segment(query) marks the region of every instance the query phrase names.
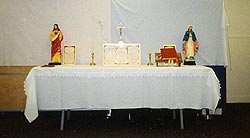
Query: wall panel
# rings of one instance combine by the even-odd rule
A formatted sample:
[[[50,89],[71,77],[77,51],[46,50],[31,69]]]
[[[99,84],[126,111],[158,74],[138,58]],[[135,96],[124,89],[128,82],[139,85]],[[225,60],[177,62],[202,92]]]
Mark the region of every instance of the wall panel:
[[[28,66],[0,66],[0,110],[24,110],[26,101],[26,97],[24,93],[24,81],[28,73],[32,67]]]

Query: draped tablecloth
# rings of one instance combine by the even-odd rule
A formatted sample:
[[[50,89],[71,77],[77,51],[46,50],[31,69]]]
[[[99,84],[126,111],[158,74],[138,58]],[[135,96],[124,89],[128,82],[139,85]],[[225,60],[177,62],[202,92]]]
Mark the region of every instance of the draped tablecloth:
[[[29,73],[24,83],[26,98],[25,115],[29,122],[31,122],[37,118],[39,110],[55,110],[78,109],[108,109],[106,110],[115,109],[148,108],[191,109],[201,109],[206,108],[214,111],[220,98],[220,84],[214,72],[211,68],[200,66],[165,67],[152,67],[148,66],[130,67],[114,67],[92,66],[76,66],[37,67],[34,67]]]

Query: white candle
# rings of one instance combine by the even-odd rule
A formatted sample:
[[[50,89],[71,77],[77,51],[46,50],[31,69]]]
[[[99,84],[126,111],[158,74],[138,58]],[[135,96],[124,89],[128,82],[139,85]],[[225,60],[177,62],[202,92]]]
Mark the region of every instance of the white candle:
[[[149,55],[152,54],[151,48],[149,51]]]

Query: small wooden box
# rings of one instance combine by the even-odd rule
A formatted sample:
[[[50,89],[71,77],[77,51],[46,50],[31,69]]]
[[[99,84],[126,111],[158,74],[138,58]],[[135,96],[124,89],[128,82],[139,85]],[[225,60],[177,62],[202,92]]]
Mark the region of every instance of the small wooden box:
[[[174,45],[164,45],[164,48],[159,49],[162,51],[159,53],[155,53],[155,58],[156,66],[177,66],[175,65],[180,66],[182,62],[182,60],[181,53],[177,53],[176,50],[176,46]]]

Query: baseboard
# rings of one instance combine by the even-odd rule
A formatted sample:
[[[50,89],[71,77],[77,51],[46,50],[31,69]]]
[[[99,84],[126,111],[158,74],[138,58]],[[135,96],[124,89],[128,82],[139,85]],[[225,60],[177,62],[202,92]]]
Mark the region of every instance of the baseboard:
[[[222,108],[216,108],[214,115],[222,115]]]
[[[227,99],[227,103],[250,103],[250,96],[228,96]]]

